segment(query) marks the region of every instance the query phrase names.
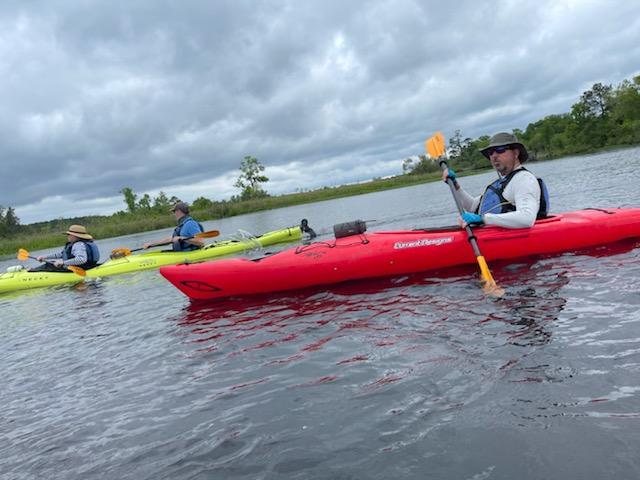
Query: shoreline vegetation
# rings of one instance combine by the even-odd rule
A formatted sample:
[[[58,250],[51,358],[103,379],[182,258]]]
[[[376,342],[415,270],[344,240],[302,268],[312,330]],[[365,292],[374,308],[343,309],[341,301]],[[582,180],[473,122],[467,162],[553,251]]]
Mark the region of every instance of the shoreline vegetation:
[[[584,92],[568,113],[551,115],[528,125],[526,130],[514,129],[513,133],[526,145],[531,161],[549,160],[570,156],[591,154],[618,149],[634,147],[640,144],[640,74],[631,80],[624,80],[616,87],[597,83],[589,90]],[[248,156],[241,162],[239,177],[235,185],[242,193],[228,200],[216,201],[201,197],[191,202],[192,215],[200,221],[208,221],[255,212],[410,186],[440,180],[440,167],[423,153],[404,160],[401,174],[383,179],[378,178],[365,182],[271,196],[261,186],[269,180],[263,173],[265,167],[255,158]],[[13,208],[0,206],[0,258],[10,258],[20,248],[33,250],[62,247],[65,238],[61,235],[72,224],[84,224],[97,240],[154,230],[175,227],[175,220],[167,211],[179,199],[166,196],[162,191],[155,199],[146,194],[139,198],[129,186],[121,189],[128,211],[120,211],[108,216],[89,216],[58,219],[21,226]],[[476,139],[464,138],[459,129],[448,142],[449,164],[461,177],[490,170],[490,166],[479,150],[489,144],[489,135],[483,135]]]
[[[65,232],[69,225],[76,223],[85,225],[97,242],[103,239],[161,229],[174,229],[175,219],[166,208],[162,211],[150,215],[148,211],[140,212],[118,212],[110,216],[92,216],[58,219],[33,225],[46,225],[46,230],[17,236],[3,240],[0,249],[0,256],[5,259],[9,258],[21,248],[36,250],[61,247],[66,239],[61,233]],[[374,179],[367,182],[331,187],[325,187],[315,190],[230,202],[215,202],[204,208],[197,208],[197,204],[191,208],[191,214],[200,222],[225,218],[256,212],[358,195],[396,188],[400,188],[440,180],[440,174],[435,173],[416,175],[400,175],[384,179]],[[465,172],[461,174],[471,174],[479,172]],[[273,228],[285,228],[283,224]],[[251,232],[255,234],[260,234],[265,232]]]

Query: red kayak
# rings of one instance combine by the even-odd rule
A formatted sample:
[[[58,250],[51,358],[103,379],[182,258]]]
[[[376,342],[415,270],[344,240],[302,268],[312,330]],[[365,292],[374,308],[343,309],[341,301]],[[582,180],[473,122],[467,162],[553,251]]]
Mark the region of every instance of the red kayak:
[[[203,263],[168,266],[160,268],[161,274],[191,299],[215,299],[283,291],[369,278],[400,275],[477,263],[464,230],[456,226],[447,228],[366,233],[359,229],[344,237],[297,247],[255,260],[237,258]],[[474,229],[480,249],[487,261],[572,251],[640,237],[640,209],[590,209],[554,215],[538,221],[531,229],[511,229],[489,226]]]

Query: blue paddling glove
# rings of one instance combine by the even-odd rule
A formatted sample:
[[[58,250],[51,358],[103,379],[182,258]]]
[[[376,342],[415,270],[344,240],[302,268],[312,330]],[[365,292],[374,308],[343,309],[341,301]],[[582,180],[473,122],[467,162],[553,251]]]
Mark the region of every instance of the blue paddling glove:
[[[452,182],[455,182],[457,177],[457,176],[454,170],[450,168],[446,169],[448,170],[447,178],[452,180]],[[445,183],[447,183],[446,181],[445,179]]]
[[[482,224],[483,222],[482,216],[474,213],[467,212],[465,211],[461,216],[461,217],[465,223],[470,224]]]

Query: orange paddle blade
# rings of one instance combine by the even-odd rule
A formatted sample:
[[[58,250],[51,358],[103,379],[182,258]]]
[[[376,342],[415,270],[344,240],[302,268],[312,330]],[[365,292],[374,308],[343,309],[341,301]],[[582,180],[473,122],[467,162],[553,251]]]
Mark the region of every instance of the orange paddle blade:
[[[28,259],[29,257],[29,251],[26,250],[21,248],[21,250],[20,248],[17,255],[17,259],[21,260],[23,261]]]
[[[67,269],[76,274],[83,277],[86,276],[86,271],[83,269],[79,267],[75,266],[66,266]]]
[[[480,274],[483,290],[487,295],[498,298],[502,297],[505,293],[504,289],[498,286],[493,278],[488,266],[487,262],[483,256],[478,256],[477,259],[479,266],[480,270]]]
[[[431,158],[434,159],[441,157],[445,152],[445,146],[444,139],[443,135],[438,131],[435,135],[426,140],[425,144],[425,148]]]
[[[193,236],[196,238],[209,238],[216,237],[220,235],[220,232],[217,230],[210,230],[212,231],[207,231],[199,233]]]
[[[434,139],[439,150],[444,154],[444,153],[446,149],[445,140],[443,134],[440,132],[436,132],[435,136],[434,134]]]
[[[117,248],[112,250],[110,257],[111,258],[113,259],[120,258],[131,255],[132,252],[131,249],[125,248]]]

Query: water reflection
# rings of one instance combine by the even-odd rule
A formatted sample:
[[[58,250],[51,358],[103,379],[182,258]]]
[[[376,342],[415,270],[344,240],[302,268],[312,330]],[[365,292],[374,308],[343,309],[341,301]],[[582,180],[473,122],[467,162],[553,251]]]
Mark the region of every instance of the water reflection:
[[[551,341],[554,323],[563,312],[568,300],[562,292],[573,276],[584,275],[584,266],[577,267],[570,262],[574,255],[604,256],[629,252],[638,245],[637,240],[555,257],[532,259],[493,265],[494,275],[507,290],[507,295],[495,302],[487,300],[477,288],[476,273],[473,266],[415,275],[342,284],[328,288],[207,303],[189,303],[176,319],[179,325],[190,329],[192,342],[209,344],[208,349],[223,350],[230,345],[241,346],[242,351],[265,348],[296,340],[306,331],[316,329],[328,324],[334,325],[331,333],[301,347],[301,352],[317,349],[339,337],[348,329],[356,328],[364,336],[402,326],[404,334],[423,335],[442,334],[442,322],[450,322],[452,327],[462,321],[481,327],[488,323],[494,324],[486,327],[503,342],[520,347],[541,346]],[[391,339],[374,340],[379,343],[395,341]]]
[[[525,347],[530,346],[538,346],[548,343],[551,339],[553,324],[559,317],[568,300],[562,295],[562,288],[570,282],[570,277],[565,269],[550,269],[545,264],[537,265],[532,261],[507,266],[500,272],[502,285],[520,285],[516,288],[508,288],[507,293],[500,303],[500,308],[488,316],[486,320],[499,321],[510,327],[504,332],[507,336],[507,342],[513,345]]]
[[[263,348],[296,339],[306,330],[332,323],[336,329],[331,336],[317,340],[314,345],[305,346],[302,350],[318,348],[350,328],[373,331],[389,330],[395,319],[407,329],[406,333],[425,335],[442,334],[442,322],[449,322],[454,325],[461,321],[481,327],[488,323],[494,324],[489,329],[503,341],[514,346],[529,347],[541,346],[551,341],[554,321],[560,317],[568,300],[562,293],[563,289],[578,272],[572,272],[571,262],[565,262],[561,256],[556,257],[522,260],[517,263],[496,262],[493,266],[495,276],[508,291],[504,297],[493,301],[483,296],[479,288],[475,266],[464,266],[443,271],[341,284],[326,288],[225,300],[212,303],[192,303],[187,305],[177,318],[178,324],[191,330],[191,341],[203,343],[215,340],[217,350],[228,342],[242,341],[246,345],[249,338],[261,338],[260,342],[243,348]],[[580,253],[591,256],[602,256],[627,252],[637,247],[638,241],[621,243],[605,248],[591,249]],[[496,324],[505,326],[496,332]],[[385,318],[384,323],[376,320],[380,317]],[[475,293],[470,299],[469,292]]]
[[[524,346],[540,345],[550,342],[552,322],[558,319],[567,304],[567,297],[562,294],[563,288],[570,283],[572,277],[588,275],[594,273],[585,270],[583,265],[579,266],[566,261],[566,257],[585,256],[595,258],[609,257],[630,252],[640,245],[636,239],[600,247],[592,248],[555,257],[525,260],[503,267],[499,275],[504,285],[528,285],[520,289],[509,289],[507,295],[502,299],[501,306],[506,308],[489,315],[488,320],[499,320],[518,328],[509,331],[509,342],[515,345]]]

